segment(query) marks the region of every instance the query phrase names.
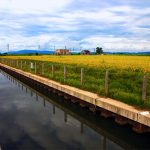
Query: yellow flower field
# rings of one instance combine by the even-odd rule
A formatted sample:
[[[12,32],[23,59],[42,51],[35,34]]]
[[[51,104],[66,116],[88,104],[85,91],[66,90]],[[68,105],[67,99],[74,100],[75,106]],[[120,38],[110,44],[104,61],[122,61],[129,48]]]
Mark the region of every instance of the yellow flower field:
[[[129,68],[133,70],[139,69],[145,72],[150,72],[150,56],[125,56],[107,55],[90,55],[86,56],[80,55],[60,56],[48,55],[45,55],[41,56],[4,56],[1,58],[19,59],[27,59],[34,60],[47,61],[61,63],[67,64],[84,65],[97,68],[98,67],[110,67],[122,69],[126,69]]]

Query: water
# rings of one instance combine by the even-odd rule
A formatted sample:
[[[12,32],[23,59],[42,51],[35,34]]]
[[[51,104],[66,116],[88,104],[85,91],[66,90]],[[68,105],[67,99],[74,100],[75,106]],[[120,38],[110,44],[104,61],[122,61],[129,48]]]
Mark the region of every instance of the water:
[[[49,95],[49,98],[43,95],[27,86],[10,76],[1,71],[0,76],[0,146],[2,150],[52,150],[75,150],[73,149],[82,150],[106,150],[139,149],[150,149],[150,134],[145,134],[139,135],[133,132],[129,126],[124,126],[122,127],[116,124],[113,119],[104,119],[98,115],[94,115],[86,109],[81,108],[77,105],[68,102],[61,97],[56,96],[52,94]]]

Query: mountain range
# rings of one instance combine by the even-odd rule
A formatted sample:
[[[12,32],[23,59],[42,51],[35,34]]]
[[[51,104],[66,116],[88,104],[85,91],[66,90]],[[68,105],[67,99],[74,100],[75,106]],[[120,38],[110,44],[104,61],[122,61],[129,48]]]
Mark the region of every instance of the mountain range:
[[[11,51],[8,53],[11,54],[17,55],[21,54],[19,55],[24,54],[37,54],[35,53],[42,54],[46,54],[44,55],[49,54],[55,54],[55,52],[54,51],[42,50],[28,50],[24,49],[26,50]],[[141,55],[139,54],[143,55],[145,54],[146,55],[150,55],[150,51],[136,52],[132,52],[128,51],[130,52],[103,52],[106,54],[135,54],[139,55],[137,54]],[[79,51],[77,52],[74,51],[73,53],[75,54],[80,52]],[[93,51],[92,53],[94,53]]]
[[[12,51],[8,53],[11,54],[36,54],[34,53],[43,54],[54,54],[54,51],[42,50],[38,51],[40,50],[21,50],[17,51]]]

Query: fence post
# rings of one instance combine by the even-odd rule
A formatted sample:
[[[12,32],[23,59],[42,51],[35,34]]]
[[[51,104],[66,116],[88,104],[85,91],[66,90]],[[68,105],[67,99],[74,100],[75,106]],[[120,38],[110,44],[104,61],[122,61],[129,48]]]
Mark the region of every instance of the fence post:
[[[82,68],[81,68],[81,86],[83,83],[84,69]]]
[[[42,63],[42,75],[44,75],[44,63]]]
[[[17,61],[17,69],[18,67],[18,59]]]
[[[36,67],[36,61],[35,64],[35,75],[37,71],[37,67],[36,69],[37,65]]]
[[[67,70],[65,65],[64,67],[64,83],[66,80],[67,74]]]
[[[21,61],[21,70],[23,68],[22,59]]]
[[[30,71],[31,73],[33,68],[33,64],[30,60],[29,62]]]
[[[17,69],[18,67],[18,59],[17,61]]]
[[[147,86],[148,78],[145,74],[143,77],[142,91],[142,100],[144,100],[145,101],[147,97]]]
[[[105,95],[108,96],[109,88],[109,71],[107,70],[105,74]]]
[[[29,67],[31,73],[31,62],[29,60]]]
[[[52,78],[54,78],[54,65],[52,63]]]
[[[25,60],[24,65],[26,68],[26,64],[27,64]]]

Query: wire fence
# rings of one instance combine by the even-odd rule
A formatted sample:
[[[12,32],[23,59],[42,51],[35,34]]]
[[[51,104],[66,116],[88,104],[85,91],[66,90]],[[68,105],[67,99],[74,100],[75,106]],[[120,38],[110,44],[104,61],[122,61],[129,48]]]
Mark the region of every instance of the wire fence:
[[[146,107],[150,108],[150,74],[148,73],[144,73],[139,71],[121,70],[115,70],[109,69],[105,70],[104,68],[97,68],[97,69],[89,67],[83,66],[73,65],[69,65],[57,63],[47,62],[31,60],[19,60],[21,59],[15,60],[3,58],[0,58],[0,62],[2,63],[21,70],[35,74],[60,82],[60,83],[69,85],[82,89],[99,94],[99,95],[116,99],[122,101],[126,103],[131,104],[142,107]]]

